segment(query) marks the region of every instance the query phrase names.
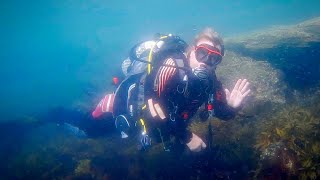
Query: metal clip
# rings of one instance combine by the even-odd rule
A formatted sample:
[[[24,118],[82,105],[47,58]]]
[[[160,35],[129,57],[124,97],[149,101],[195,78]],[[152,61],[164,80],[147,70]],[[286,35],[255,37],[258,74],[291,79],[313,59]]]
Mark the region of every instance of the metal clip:
[[[177,86],[177,91],[178,93],[183,94],[185,92],[185,88],[180,88],[179,89],[180,85]],[[181,89],[181,90],[180,91],[180,89]]]
[[[214,100],[214,95],[213,94],[209,94],[208,103],[208,104],[212,104]]]
[[[174,116],[172,116],[172,113],[169,114],[170,118],[171,121],[175,121],[175,116],[177,112],[178,106],[174,106],[174,110],[173,113],[174,111]]]
[[[212,118],[214,115],[214,110],[209,110],[208,112],[209,118]]]

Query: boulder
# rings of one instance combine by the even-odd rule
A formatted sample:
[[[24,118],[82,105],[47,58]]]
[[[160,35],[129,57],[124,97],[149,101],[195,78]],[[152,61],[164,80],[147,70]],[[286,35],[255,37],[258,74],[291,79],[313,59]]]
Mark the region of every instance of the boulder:
[[[244,109],[247,115],[255,115],[259,113],[272,110],[268,108],[276,108],[275,104],[276,105],[281,105],[286,102],[285,95],[286,83],[283,81],[281,72],[273,67],[268,61],[262,59],[258,60],[251,57],[247,57],[235,52],[230,51],[226,51],[224,59],[217,69],[216,73],[218,78],[227,89],[232,90],[235,84],[238,79],[246,79],[250,82],[250,86],[251,92],[246,100],[244,104]]]
[[[244,35],[235,37],[226,38],[226,49],[239,53],[239,54],[257,59],[261,59],[266,60],[272,64],[276,68],[281,70],[285,75],[284,77],[290,87],[301,90],[317,85],[320,79],[320,65],[318,61],[320,54],[320,19],[319,17],[295,25],[285,26],[275,26],[270,28]]]

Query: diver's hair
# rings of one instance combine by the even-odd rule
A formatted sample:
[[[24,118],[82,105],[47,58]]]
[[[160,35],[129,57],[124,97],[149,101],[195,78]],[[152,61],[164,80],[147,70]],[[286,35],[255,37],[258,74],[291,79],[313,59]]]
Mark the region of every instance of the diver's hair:
[[[207,27],[208,28],[203,29],[200,33],[195,36],[194,40],[192,45],[195,46],[201,40],[205,39],[210,41],[217,45],[220,45],[222,49],[221,48],[223,55],[224,53],[224,44],[222,39],[218,33],[211,28]],[[189,56],[192,49],[193,49],[192,46],[189,46],[186,52]]]
[[[220,45],[221,47],[222,54],[224,54],[224,44],[222,39],[218,33],[211,28],[207,27],[198,34],[196,35],[194,39],[193,46],[194,46],[201,40],[205,39],[210,41],[217,45]],[[192,48],[191,47],[186,51],[189,52],[190,52]]]
[[[208,27],[206,28],[197,35],[196,36],[194,40],[194,45],[201,40],[204,39],[208,40],[212,42],[217,45],[223,46],[223,41],[219,34],[211,28]]]

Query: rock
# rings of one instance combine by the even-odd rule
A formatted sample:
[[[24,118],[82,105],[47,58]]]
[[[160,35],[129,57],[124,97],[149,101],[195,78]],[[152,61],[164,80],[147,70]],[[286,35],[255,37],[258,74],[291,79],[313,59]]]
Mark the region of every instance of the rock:
[[[91,160],[89,159],[84,159],[79,161],[77,166],[74,172],[75,172],[76,175],[86,174],[90,174],[91,170],[90,171],[90,166]]]
[[[238,79],[246,79],[250,82],[250,86],[251,92],[246,100],[244,104],[244,109],[247,115],[254,115],[263,112],[267,111],[271,108],[275,108],[270,105],[283,104],[286,102],[285,97],[285,93],[286,85],[283,81],[281,77],[282,75],[280,71],[275,69],[269,62],[261,60],[259,61],[250,57],[246,57],[239,54],[231,51],[227,51],[224,59],[217,69],[217,76],[224,86],[231,91],[235,84]]]
[[[297,172],[297,158],[296,154],[287,148],[283,143],[279,142],[279,143],[270,144],[262,153],[260,157],[260,161],[259,164],[260,168],[258,172],[258,175],[260,172],[260,176],[268,176],[268,174],[272,174],[273,177],[280,176],[282,175],[280,174],[285,174],[286,176],[290,176],[296,174]],[[259,179],[261,178],[263,177],[259,177]]]
[[[257,59],[261,59],[266,60],[271,63],[271,65],[283,71],[285,75],[285,79],[292,88],[297,89],[305,89],[315,85],[320,82],[320,65],[318,61],[320,54],[320,17],[300,23],[296,25],[286,26],[276,26],[264,30],[251,33],[246,35],[228,38],[226,40],[226,48],[243,55]]]
[[[284,45],[289,48],[306,47],[311,47],[313,43],[320,43],[320,17],[318,17],[295,25],[285,26],[276,26],[260,31],[254,32],[250,34],[242,36],[238,36],[235,38],[226,38],[226,46],[233,49],[233,47],[238,46],[242,46],[243,49],[248,50],[255,51],[262,50],[266,50],[279,47],[279,45]]]

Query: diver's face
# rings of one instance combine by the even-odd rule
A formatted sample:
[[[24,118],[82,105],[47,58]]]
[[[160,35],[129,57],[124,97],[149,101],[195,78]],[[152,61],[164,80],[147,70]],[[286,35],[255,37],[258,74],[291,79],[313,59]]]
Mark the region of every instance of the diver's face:
[[[195,48],[194,46],[190,54],[190,67],[194,69],[195,68],[201,66],[209,66],[203,62],[202,62],[198,60],[197,60],[195,52],[197,47],[201,46],[201,45],[205,46],[207,45],[213,47],[219,52],[221,52],[221,46],[217,45],[216,45],[211,41],[207,39],[200,39],[197,43]],[[221,57],[222,59],[222,56]]]

